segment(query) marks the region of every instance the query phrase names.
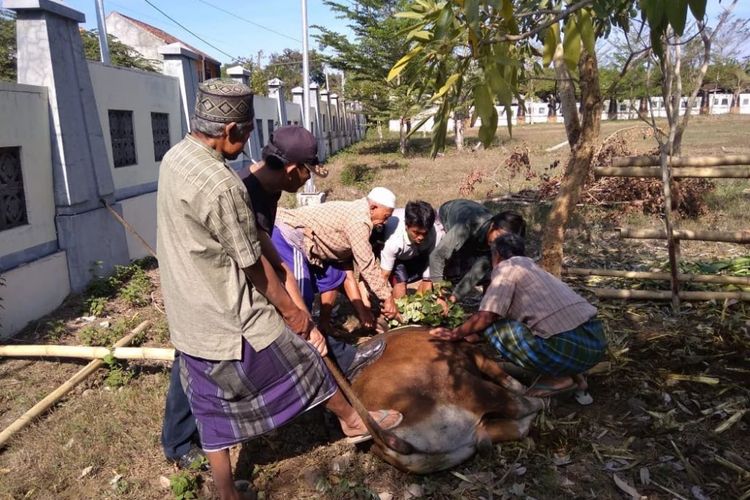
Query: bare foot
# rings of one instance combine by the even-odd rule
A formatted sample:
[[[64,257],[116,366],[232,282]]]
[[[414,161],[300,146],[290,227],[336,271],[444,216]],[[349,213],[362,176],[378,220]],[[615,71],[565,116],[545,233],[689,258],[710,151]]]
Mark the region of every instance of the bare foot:
[[[400,412],[393,410],[379,410],[377,411],[369,411],[370,415],[381,428],[386,429],[390,429],[398,425],[402,421],[403,416]],[[355,414],[356,419],[352,419],[352,422],[340,421],[342,429],[345,435],[350,437],[363,435],[368,433],[368,431],[359,415]]]
[[[531,386],[526,393],[527,396],[536,397],[547,397],[577,389],[579,387],[571,377],[566,376],[564,377],[544,377]]]
[[[585,391],[588,389],[588,384],[586,379],[584,375],[582,374],[577,374],[572,377],[573,379],[576,383],[578,387],[578,390]]]

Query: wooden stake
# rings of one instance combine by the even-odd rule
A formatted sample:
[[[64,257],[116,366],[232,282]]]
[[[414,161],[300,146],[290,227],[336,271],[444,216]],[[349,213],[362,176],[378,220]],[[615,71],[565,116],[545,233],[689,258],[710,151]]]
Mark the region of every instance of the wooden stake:
[[[590,288],[589,290],[599,298],[608,299],[639,300],[672,300],[672,295],[670,291],[625,290],[623,289],[600,288]],[[733,300],[750,301],[750,292],[723,292],[701,291],[680,291],[679,295],[681,299],[689,301],[720,300]]]
[[[726,156],[708,157],[676,157],[671,159],[670,166],[675,167],[706,167],[750,165],[750,155],[724,155]],[[621,158],[616,158],[612,160],[612,167],[620,168],[625,167],[652,167],[660,165],[660,156],[652,155],[654,156],[641,156]]]
[[[141,360],[153,360],[172,361],[174,357],[174,349],[170,348],[136,347],[119,347],[112,349],[103,347],[54,345],[5,345],[0,347],[0,357],[49,357],[68,358],[101,359],[111,355],[116,359]]]
[[[681,240],[693,240],[723,242],[746,244],[750,242],[750,230],[733,231],[729,232],[717,231],[706,231],[700,230],[696,231],[690,230],[678,229],[673,231],[674,238]],[[666,239],[666,234],[664,230],[658,229],[646,229],[620,228],[620,237],[634,239]]]
[[[405,440],[395,435],[392,431],[382,428],[372,417],[367,409],[354,392],[346,378],[332,359],[328,355],[323,357],[324,361],[343,394],[363,421],[369,433],[372,435],[375,442],[386,448],[392,449],[402,454],[410,454],[416,451],[413,445],[412,445]]]
[[[0,433],[0,448],[4,447],[8,440],[16,433],[27,425],[36,417],[40,415],[52,406],[64,396],[104,364],[102,360],[97,359],[91,362],[51,393],[16,420],[9,426]],[[122,347],[128,344],[138,335],[142,332],[150,325],[150,321],[145,321],[140,324],[130,333],[116,343],[114,347]]]
[[[646,280],[667,280],[671,279],[671,274],[666,272],[644,272],[601,269],[574,268],[569,268],[564,270],[564,274],[571,276],[599,276]],[[750,286],[750,277],[710,275],[678,274],[678,280],[683,283],[706,283],[727,284],[743,286]]]
[[[750,178],[750,167],[742,166],[728,166],[724,167],[675,167],[672,173],[672,177],[677,178]],[[595,167],[594,171],[595,177],[630,177],[659,178],[661,175],[659,167]]]
[[[152,257],[157,258],[156,252],[144,238],[115,210],[104,200],[102,198],[102,202],[110,213],[124,228],[135,236],[149,253]]]

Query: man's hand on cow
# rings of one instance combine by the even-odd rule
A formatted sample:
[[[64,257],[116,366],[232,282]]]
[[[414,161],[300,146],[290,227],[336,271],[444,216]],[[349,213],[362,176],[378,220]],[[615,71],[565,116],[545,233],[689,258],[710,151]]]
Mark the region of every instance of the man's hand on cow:
[[[317,328],[313,328],[310,332],[308,342],[319,352],[321,356],[325,356],[328,354],[326,341],[324,336]]]
[[[462,339],[462,336],[457,335],[456,330],[449,329],[444,327],[438,327],[430,330],[429,334],[442,340],[451,341],[457,341]]]

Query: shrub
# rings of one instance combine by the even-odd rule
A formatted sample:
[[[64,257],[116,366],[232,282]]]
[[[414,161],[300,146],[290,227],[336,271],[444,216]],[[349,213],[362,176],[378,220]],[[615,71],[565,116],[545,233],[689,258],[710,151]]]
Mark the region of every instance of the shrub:
[[[120,289],[119,296],[132,306],[141,307],[150,304],[150,293],[152,289],[152,284],[150,279],[144,270],[139,267],[135,267],[131,274],[130,279],[126,285]]]
[[[67,332],[67,327],[64,321],[60,320],[52,320],[54,321],[49,321],[45,324],[46,334],[46,340],[57,341],[63,337]]]
[[[184,500],[197,498],[197,492],[199,484],[196,475],[188,471],[182,471],[176,474],[175,474],[170,477],[170,487],[173,495],[176,500]]]
[[[361,187],[369,184],[376,178],[375,171],[366,164],[356,163],[348,163],[342,170],[340,177],[340,181],[343,185],[348,186]]]

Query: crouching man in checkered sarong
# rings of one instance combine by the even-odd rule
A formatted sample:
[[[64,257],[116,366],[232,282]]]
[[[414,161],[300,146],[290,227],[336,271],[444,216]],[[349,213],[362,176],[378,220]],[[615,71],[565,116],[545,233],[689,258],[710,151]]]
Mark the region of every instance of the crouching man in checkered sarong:
[[[531,259],[525,256],[524,240],[516,234],[508,233],[496,239],[492,251],[493,271],[491,281],[477,312],[456,329],[435,328],[430,333],[440,339],[453,341],[463,339],[477,341],[481,333],[503,357],[517,366],[537,374],[536,380],[527,393],[531,396],[546,397],[587,387],[582,374],[601,360],[605,353],[607,344],[601,321],[596,318],[597,309],[560,280],[543,270]]]

